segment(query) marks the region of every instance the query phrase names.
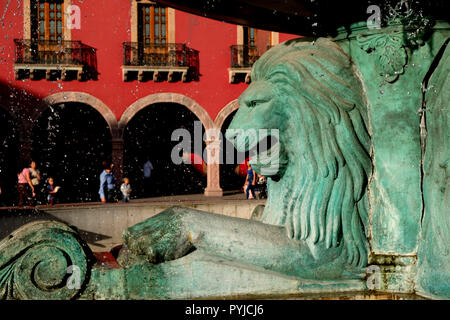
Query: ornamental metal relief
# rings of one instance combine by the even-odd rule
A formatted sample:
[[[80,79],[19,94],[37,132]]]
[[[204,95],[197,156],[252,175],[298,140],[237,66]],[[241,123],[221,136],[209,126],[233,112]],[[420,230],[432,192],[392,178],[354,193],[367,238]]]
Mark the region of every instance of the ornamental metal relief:
[[[399,31],[398,32],[388,33],[383,33],[368,35],[358,35],[356,38],[361,49],[374,56],[375,58],[375,67],[379,75],[383,77],[385,81],[391,83],[395,82],[404,71],[408,56],[405,47],[404,48],[403,32]]]

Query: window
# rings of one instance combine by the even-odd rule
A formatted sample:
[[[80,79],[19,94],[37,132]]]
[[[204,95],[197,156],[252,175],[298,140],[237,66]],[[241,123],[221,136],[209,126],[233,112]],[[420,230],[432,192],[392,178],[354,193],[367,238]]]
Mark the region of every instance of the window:
[[[64,25],[63,21],[64,13],[63,15],[64,9],[63,0],[37,0],[34,4],[33,8],[37,14],[37,30],[32,30],[32,35],[39,40],[62,41],[64,37],[63,32]]]
[[[260,30],[246,26],[237,26],[237,44],[230,47],[231,51],[231,62],[229,72],[229,83],[235,83],[243,80],[248,84],[250,81],[251,67],[260,56],[260,55],[266,51],[270,42],[270,32],[268,31]]]
[[[167,13],[168,11],[166,7],[160,7],[155,5],[143,4],[139,6],[139,30],[141,34],[139,37],[139,42],[146,44],[167,44]]]
[[[130,81],[136,79],[139,81],[146,81],[150,79],[154,81],[181,81],[185,82],[191,79],[198,80],[199,74],[199,62],[198,51],[188,47],[182,43],[175,43],[175,12],[173,8],[158,6],[154,1],[148,0],[131,0],[131,10],[130,23],[131,27],[130,34],[131,42],[123,42],[123,60],[122,73],[124,81]]]
[[[244,45],[247,45],[252,47],[256,46],[256,29],[254,28],[248,27],[244,27]]]
[[[70,28],[65,28],[66,17],[65,10],[70,6],[71,0],[23,0],[24,12],[24,27],[23,38],[14,40],[16,47],[16,59],[14,64],[15,76],[16,80],[29,78],[36,80],[42,79],[53,80],[59,79],[63,80],[76,79],[80,80],[95,79],[97,75],[96,58],[96,53],[95,49],[82,43],[81,41],[71,41],[71,35]]]
[[[258,55],[258,51],[256,41],[256,36],[257,30],[254,28],[249,27],[245,27],[243,28],[244,34],[243,40],[244,42],[244,58],[251,66],[254,62],[259,57]]]

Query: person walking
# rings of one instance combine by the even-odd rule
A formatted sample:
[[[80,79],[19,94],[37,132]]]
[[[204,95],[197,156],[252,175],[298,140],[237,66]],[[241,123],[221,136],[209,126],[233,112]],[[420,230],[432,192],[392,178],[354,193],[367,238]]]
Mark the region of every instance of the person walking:
[[[250,163],[248,161],[247,164],[247,174],[245,183],[248,183],[246,191],[246,198],[248,201],[249,197],[249,193],[251,190],[251,193],[254,199],[256,199],[255,191],[254,191],[256,180],[256,174],[254,170],[252,168]]]
[[[99,193],[102,203],[111,202],[115,202],[115,194],[116,180],[112,171],[112,165],[108,163],[104,163],[104,165],[105,169],[103,171],[100,175],[100,186]]]
[[[19,171],[17,175],[18,177],[18,187],[17,187],[19,199],[18,202],[18,206],[23,206],[24,202],[24,198],[27,202],[29,206],[33,205],[31,203],[31,199],[29,190],[30,188],[33,195],[34,195],[35,190],[33,185],[31,181],[30,172],[29,168],[21,166],[23,169]]]
[[[144,163],[143,167],[144,187],[144,196],[148,196],[147,197],[150,195],[151,181],[151,176],[153,168],[153,166],[149,158],[146,159],[148,160]]]
[[[31,161],[29,169],[30,173],[31,182],[34,188],[34,192],[33,201],[34,205],[39,204],[40,204],[41,200],[41,194],[39,186],[41,177],[39,169],[37,169],[37,166],[35,161]]]

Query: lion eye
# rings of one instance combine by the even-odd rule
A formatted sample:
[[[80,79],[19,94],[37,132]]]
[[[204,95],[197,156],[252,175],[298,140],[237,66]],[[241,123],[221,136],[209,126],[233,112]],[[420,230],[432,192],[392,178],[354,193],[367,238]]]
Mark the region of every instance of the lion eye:
[[[251,100],[253,101],[249,101],[247,104],[247,105],[249,108],[253,108],[257,106],[259,104],[261,104],[267,102],[267,100]]]

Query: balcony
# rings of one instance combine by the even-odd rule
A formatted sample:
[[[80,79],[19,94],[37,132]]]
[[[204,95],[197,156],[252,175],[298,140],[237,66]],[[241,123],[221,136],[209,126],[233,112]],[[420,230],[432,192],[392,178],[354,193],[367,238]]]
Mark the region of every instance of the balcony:
[[[246,83],[250,83],[251,79],[250,78],[251,70],[252,66],[260,56],[259,48],[255,46],[243,45],[231,45],[231,67],[227,70],[229,70],[229,83],[235,83],[244,81]]]
[[[231,45],[231,67],[228,69],[229,73],[229,83],[236,83],[240,82],[251,83],[251,69],[253,65],[260,57],[264,53],[272,47],[271,45],[266,45],[268,46],[262,49],[256,46],[242,45]]]
[[[38,80],[44,78],[48,80],[54,80],[58,79],[65,80],[69,80],[76,79],[80,81],[91,79],[97,79],[97,72],[96,49],[86,45],[78,41],[55,41],[19,39],[14,40],[16,46],[15,55],[14,71],[16,80],[25,79]]]
[[[155,82],[162,81],[174,82],[179,81],[186,82],[192,80],[198,80],[199,76],[199,52],[186,46],[185,44],[177,43],[155,44],[157,43],[145,44],[134,42],[123,42],[123,64],[122,68],[123,76],[123,81],[133,81],[131,80],[145,81],[150,79]]]

